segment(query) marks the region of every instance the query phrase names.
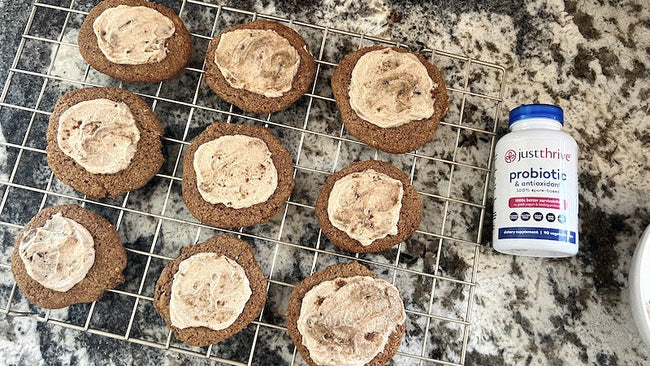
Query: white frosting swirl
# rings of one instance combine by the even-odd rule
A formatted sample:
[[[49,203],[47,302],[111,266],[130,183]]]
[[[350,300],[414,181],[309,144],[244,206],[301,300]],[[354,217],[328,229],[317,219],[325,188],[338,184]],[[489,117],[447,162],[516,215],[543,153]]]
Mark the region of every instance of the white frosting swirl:
[[[215,253],[204,252],[195,254],[181,262],[178,270],[173,278],[170,303],[170,312],[171,324],[176,327],[182,329],[190,327],[205,327],[215,330],[222,330],[233,324],[242,312],[252,293],[248,279],[243,268],[235,261],[222,255]]]
[[[434,112],[434,103],[433,90],[436,86],[428,74],[426,67],[420,62],[416,56],[410,53],[395,51],[389,48],[369,52],[360,57],[352,72],[349,89],[350,105],[359,117],[382,128],[396,127],[411,122],[431,117]]]
[[[94,241],[91,234],[85,227],[73,220],[62,216],[61,213],[56,213],[46,221],[43,226],[25,232],[19,245],[19,255],[23,262],[28,275],[44,287],[59,292],[65,292],[84,279],[94,263],[95,257]]]
[[[140,133],[134,117],[129,108],[125,103],[102,98],[80,102],[67,109],[59,118],[57,141],[60,148],[65,154],[73,159],[87,171],[94,174],[109,174],[116,173],[128,167],[137,150]]]
[[[402,204],[401,200],[404,192],[402,182],[385,174],[377,172],[373,169],[367,169],[363,171],[351,173],[336,181],[329,195],[327,211],[330,222],[334,226],[365,246],[371,245],[375,240],[398,233],[398,224]]]
[[[105,10],[96,18],[93,24],[93,29],[96,36],[100,50],[109,61],[118,64],[138,65],[159,62],[166,58],[168,50],[165,42],[175,33],[175,26],[171,20],[156,10],[145,6],[134,6],[120,5]]]
[[[309,351],[310,356],[316,364],[326,366],[362,366],[369,362],[386,347],[389,337],[405,320],[404,306],[397,289],[387,281],[366,276],[354,276],[325,281],[315,286],[306,293],[302,301],[300,314],[297,323],[297,327],[302,337],[302,343]]]
[[[278,177],[276,168],[271,158],[271,154],[265,142],[261,139],[244,135],[226,135],[200,145],[194,156],[193,164],[197,177],[197,185],[199,192],[203,199],[213,204],[221,203],[225,205],[236,209],[248,207],[266,201],[277,188]]]
[[[215,54],[214,61],[228,83],[234,88],[246,90],[269,97],[279,97],[290,90],[300,62],[300,57],[297,50],[290,44],[288,40],[272,30],[252,29],[238,29],[221,35]]]

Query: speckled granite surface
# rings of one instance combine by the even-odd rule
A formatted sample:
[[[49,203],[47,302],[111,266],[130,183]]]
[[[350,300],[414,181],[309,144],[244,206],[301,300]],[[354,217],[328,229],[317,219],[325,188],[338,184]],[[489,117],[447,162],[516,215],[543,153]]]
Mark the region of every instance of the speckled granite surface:
[[[465,365],[649,365],[650,351],[642,344],[631,317],[627,287],[628,267],[639,235],[650,222],[650,11],[646,1],[457,1],[423,5],[415,1],[377,1],[361,6],[353,1],[326,1],[322,4],[310,0],[297,2],[233,2],[229,5],[393,39],[415,48],[430,47],[498,63],[507,68],[507,87],[500,113],[528,101],[556,103],[565,109],[568,130],[580,144],[581,249],[578,257],[562,260],[532,259],[498,255],[489,247],[491,206],[488,202],[479,261]],[[0,364],[215,364],[210,361],[71,330],[18,317],[0,316]],[[320,241],[313,211],[302,206],[290,206],[284,227],[281,218],[244,230],[263,239],[252,240],[265,272],[280,282],[295,283],[310,273],[314,254],[301,248],[281,246],[274,262],[274,238],[301,246],[334,250],[330,242]],[[213,230],[189,230],[182,224],[135,214],[118,215],[118,210],[87,204],[119,225],[122,237],[128,248],[174,257],[182,245],[214,235]],[[438,256],[438,242],[418,233],[401,247],[398,266],[463,281],[471,280],[474,247],[444,240]],[[133,307],[137,307],[131,336],[164,344],[167,336],[161,318],[152,310],[150,302],[112,293],[97,303],[89,327],[123,335]],[[395,278],[409,310],[457,319],[463,319],[470,286],[398,274]],[[376,151],[345,142],[339,155],[335,141],[310,133],[301,146],[299,133],[279,127],[274,129],[302,167],[326,171],[337,170],[354,159],[374,157]],[[458,168],[450,185],[449,164],[419,159],[413,172],[415,186],[421,191],[481,205],[483,171]],[[451,93],[452,108],[435,139],[420,152],[425,155],[485,167],[491,137],[479,134],[455,135],[462,95]],[[427,329],[421,317],[410,317],[402,353],[418,353],[425,345],[425,357],[459,363],[463,333],[457,323],[433,320]],[[63,45],[55,56],[47,43],[29,39],[18,68],[58,76],[76,80],[84,77],[85,65],[74,47]],[[179,184],[160,177],[128,197],[101,202],[191,220],[181,200]],[[441,222],[444,200],[427,198],[422,229],[469,241],[478,238],[477,208],[470,205],[450,205],[447,223]],[[52,79],[44,86],[43,78],[15,73],[4,102],[48,112],[60,94],[78,85]],[[167,137],[192,139],[211,119],[226,119],[224,115],[198,109],[193,111],[159,100],[155,109],[163,121]],[[4,81],[30,10],[26,3],[0,1],[4,19],[12,19],[0,31],[0,72]],[[12,182],[76,197],[80,196],[54,179],[48,189],[49,170],[41,153],[25,151]],[[252,365],[290,365],[293,348],[286,332],[261,326]],[[0,221],[22,225],[37,211],[43,196],[32,191],[11,188]],[[152,259],[145,281],[141,278],[147,257],[131,252],[123,291],[136,293],[142,282],[142,296],[151,296],[154,282],[165,261]],[[2,141],[21,145],[32,114],[12,107],[1,107]],[[306,129],[337,136],[342,124],[332,102],[314,102]],[[5,308],[13,280],[7,268],[16,228],[2,224],[0,258],[0,307]],[[213,349],[211,354],[245,363],[256,328],[251,327],[230,341]],[[482,129],[492,129],[494,103],[467,98],[463,124]],[[325,175],[299,171],[292,201],[311,206]],[[66,12],[37,12],[30,35],[56,40]],[[191,102],[198,75],[188,72],[162,86],[160,96]],[[272,285],[263,321],[282,326],[289,287]],[[215,14],[199,6],[188,6],[186,20],[194,33],[209,34]],[[435,55],[452,87],[462,88],[463,63]],[[307,99],[289,110],[272,116],[270,121],[303,127]],[[498,94],[491,71],[478,70],[469,78],[470,90]],[[79,305],[50,313],[50,317],[83,326],[90,306]],[[42,150],[47,116],[37,112],[25,145]],[[355,45],[344,37],[329,39],[323,58],[334,63]],[[0,181],[10,180],[18,149],[0,144]],[[228,109],[202,86],[197,93],[197,105]],[[169,161],[161,173],[172,176],[179,146],[169,143],[164,151]],[[63,42],[73,43],[83,15],[72,14]],[[377,154],[409,172],[414,157]],[[18,291],[11,305],[12,310],[44,313],[28,304]],[[320,45],[319,33],[300,28],[314,52]],[[397,250],[364,258],[385,263],[395,262]],[[91,70],[86,81],[115,86],[115,82]],[[200,68],[201,51],[208,43],[198,39],[192,67]],[[156,86],[124,85],[129,89],[153,96]],[[314,263],[317,270],[337,259],[323,254]],[[224,14],[223,26],[243,21],[247,17]],[[92,1],[76,1],[72,8],[87,12],[92,6]],[[414,358],[397,357],[394,365],[418,364]],[[316,94],[328,95],[326,81],[317,82]],[[381,275],[392,280],[394,272],[373,267]],[[47,205],[71,200],[48,196]],[[70,1],[47,0],[49,4],[69,6]],[[181,2],[165,2],[178,11]],[[435,297],[429,297],[431,286],[435,286]],[[192,122],[184,137],[187,118]],[[506,133],[502,122],[497,134]],[[325,80],[331,70],[322,70]]]

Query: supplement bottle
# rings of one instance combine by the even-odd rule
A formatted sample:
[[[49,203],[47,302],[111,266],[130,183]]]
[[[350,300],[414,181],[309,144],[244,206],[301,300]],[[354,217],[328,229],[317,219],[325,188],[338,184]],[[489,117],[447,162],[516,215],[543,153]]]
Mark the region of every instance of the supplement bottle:
[[[564,122],[563,110],[555,105],[533,104],[517,107],[510,112],[509,123],[510,132],[500,139],[495,148],[495,183],[493,247],[501,253],[527,256],[548,257],[566,257],[575,255],[578,250],[578,157],[577,144],[573,138],[562,130]]]

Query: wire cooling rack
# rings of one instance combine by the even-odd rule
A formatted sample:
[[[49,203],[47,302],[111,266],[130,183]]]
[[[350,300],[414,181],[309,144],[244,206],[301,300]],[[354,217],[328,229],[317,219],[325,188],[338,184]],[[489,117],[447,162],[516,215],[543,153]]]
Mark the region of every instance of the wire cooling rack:
[[[211,360],[228,365],[304,365],[286,331],[284,313],[292,287],[313,272],[334,263],[357,260],[397,286],[404,300],[407,313],[407,332],[393,365],[464,365],[467,352],[481,238],[496,130],[505,84],[504,67],[440,50],[416,49],[441,68],[450,97],[450,110],[432,141],[418,151],[400,155],[384,154],[359,142],[345,132],[329,86],[332,71],[346,54],[363,46],[378,44],[409,47],[397,42],[327,27],[193,0],[163,2],[181,15],[192,35],[194,54],[191,62],[178,78],[157,84],[125,84],[97,73],[81,59],[76,42],[77,31],[94,2],[39,0],[33,4],[28,22],[0,97],[1,142],[0,149],[0,233],[3,239],[0,254],[0,311],[10,316],[24,316],[64,327]],[[152,105],[166,131],[163,141],[166,162],[159,174],[145,187],[114,199],[91,200],[56,180],[45,162],[45,133],[48,117],[57,99],[68,90],[85,86],[118,86],[135,92]],[[294,158],[296,187],[282,214],[269,223],[236,230],[221,230],[198,223],[183,205],[181,195],[182,152],[192,139],[213,121],[266,125],[279,136]],[[176,340],[152,306],[153,288],[162,268],[183,246],[201,241],[217,233],[232,233],[251,243],[269,280],[267,305],[260,317],[241,333],[220,344],[202,348],[190,347]],[[44,206],[74,202],[101,213],[118,228],[128,254],[125,283],[91,304],[77,304],[62,310],[47,311],[29,304],[15,284],[10,271],[10,258],[14,239],[19,230]],[[317,61],[316,79],[310,92],[285,111],[264,116],[248,114],[216,98],[203,81],[203,59],[209,40],[224,29],[259,17],[288,24],[305,38]],[[335,248],[318,229],[313,208],[318,191],[328,175],[357,159],[385,159],[407,172],[423,201],[423,220],[419,231],[397,247],[379,254],[352,255]]]

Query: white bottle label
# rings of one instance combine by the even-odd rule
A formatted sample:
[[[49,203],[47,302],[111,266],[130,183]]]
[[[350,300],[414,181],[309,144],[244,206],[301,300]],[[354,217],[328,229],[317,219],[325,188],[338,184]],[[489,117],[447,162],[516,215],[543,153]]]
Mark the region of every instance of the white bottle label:
[[[555,141],[537,141],[531,138],[510,141],[506,144],[498,144],[495,153],[494,241],[501,243],[523,239],[532,241],[557,242],[567,245],[578,245],[578,189],[577,178],[578,158],[575,145],[570,145],[559,139]]]

